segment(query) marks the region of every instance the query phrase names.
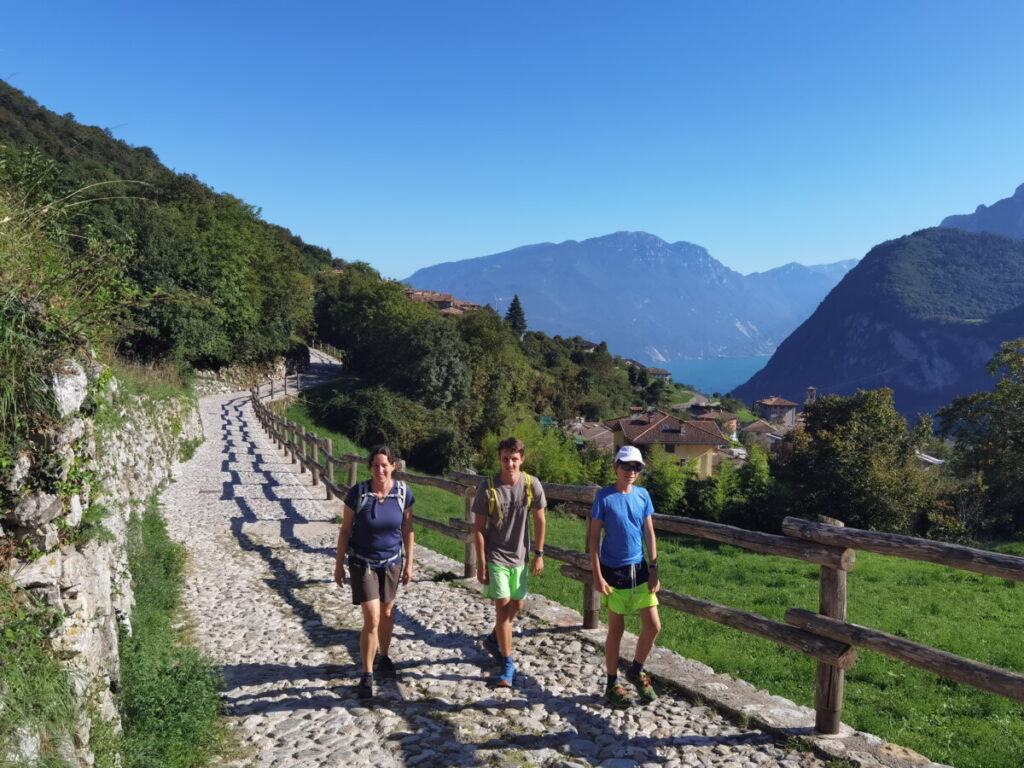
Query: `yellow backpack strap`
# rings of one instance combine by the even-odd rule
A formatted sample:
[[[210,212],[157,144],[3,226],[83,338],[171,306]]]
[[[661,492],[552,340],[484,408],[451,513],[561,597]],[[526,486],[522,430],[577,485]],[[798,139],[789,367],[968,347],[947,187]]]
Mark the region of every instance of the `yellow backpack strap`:
[[[504,511],[500,503],[497,490],[494,485],[493,476],[488,476],[487,481],[488,509],[488,519],[496,517],[495,525],[500,524]]]
[[[522,473],[525,485],[526,507],[525,512],[530,513],[532,510],[533,492],[532,483],[532,479],[530,475],[524,472]]]

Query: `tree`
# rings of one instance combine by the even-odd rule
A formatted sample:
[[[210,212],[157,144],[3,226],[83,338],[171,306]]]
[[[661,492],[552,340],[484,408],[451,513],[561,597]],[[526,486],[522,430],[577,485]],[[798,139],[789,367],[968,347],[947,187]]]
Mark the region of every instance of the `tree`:
[[[1024,453],[1024,337],[1004,343],[988,364],[987,370],[996,381],[993,391],[977,393],[956,399],[937,413],[942,425],[941,434],[956,440],[951,460],[951,468],[956,475],[983,492],[988,502],[987,523],[995,534],[1024,531],[1024,463],[1021,458]]]
[[[663,447],[657,446],[650,451],[646,467],[640,479],[642,485],[649,491],[656,511],[665,514],[678,514],[678,507],[683,496],[685,486],[688,480],[695,475],[694,469],[688,464],[680,466],[676,455],[666,453]]]
[[[527,330],[526,317],[517,293],[510,304],[504,319],[512,331],[518,336],[522,336]]]
[[[757,445],[753,445],[748,448],[747,462],[739,470],[740,484],[743,494],[749,501],[764,500],[770,492],[773,484],[773,479],[770,471],[767,454],[764,448]]]
[[[908,433],[906,421],[894,408],[891,389],[861,390],[848,398],[830,394],[805,407],[806,429],[793,432],[788,439],[792,451],[787,460],[780,462],[776,476],[779,482],[780,506],[791,509],[791,514],[811,519],[822,513],[840,519],[852,527],[895,532],[921,531],[924,526],[928,512],[936,502],[936,489],[917,465],[914,443]]]

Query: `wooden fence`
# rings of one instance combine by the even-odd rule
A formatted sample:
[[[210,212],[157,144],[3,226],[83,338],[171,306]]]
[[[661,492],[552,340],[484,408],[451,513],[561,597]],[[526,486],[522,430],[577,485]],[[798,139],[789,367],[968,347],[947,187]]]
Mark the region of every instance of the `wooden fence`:
[[[819,613],[793,608],[787,609],[783,622],[662,588],[658,594],[660,604],[789,647],[816,660],[815,727],[819,734],[839,734],[845,673],[856,661],[856,647],[862,647],[982,690],[1024,702],[1024,676],[900,638],[886,633],[846,622],[847,575],[854,567],[856,549],[929,562],[1010,580],[1024,581],[1024,558],[906,536],[845,528],[841,522],[823,517],[821,523],[786,517],[781,536],[689,518],[654,514],[654,525],[657,530],[703,538],[762,553],[799,560],[819,566]],[[253,389],[252,407],[263,427],[280,448],[312,475],[313,483],[325,485],[327,498],[341,498],[356,481],[358,464],[368,462],[365,457],[348,454],[334,457],[330,439],[322,439],[272,412]],[[465,517],[450,519],[448,524],[414,515],[414,522],[465,543],[464,577],[474,577],[476,572],[471,505],[477,486],[487,478],[473,474],[452,471],[446,479],[397,471],[395,477],[411,483],[440,488],[464,499]],[[545,544],[545,556],[563,562],[561,573],[582,583],[582,614],[585,629],[598,627],[599,594],[593,590],[589,554]],[[565,502],[568,511],[586,520],[597,488],[543,483],[547,499]]]

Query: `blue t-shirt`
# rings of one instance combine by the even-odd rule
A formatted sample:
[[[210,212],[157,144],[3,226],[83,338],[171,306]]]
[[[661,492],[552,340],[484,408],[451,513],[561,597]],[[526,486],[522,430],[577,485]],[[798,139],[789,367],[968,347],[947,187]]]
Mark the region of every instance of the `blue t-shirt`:
[[[643,525],[646,518],[653,514],[653,506],[649,493],[645,488],[633,486],[629,494],[619,493],[613,485],[601,489],[595,496],[590,517],[603,522],[604,534],[600,551],[600,561],[605,566],[616,568],[640,563],[643,559]]]
[[[364,481],[356,484],[350,488],[344,503],[356,512],[351,538],[349,542],[349,553],[369,560],[378,561],[386,560],[400,554],[402,545],[401,530],[404,517],[404,511],[413,505],[414,499],[411,488],[406,484],[406,495],[404,508],[399,506],[397,481],[384,501],[379,503],[371,493],[361,514],[359,508],[360,496],[369,489],[369,483]]]

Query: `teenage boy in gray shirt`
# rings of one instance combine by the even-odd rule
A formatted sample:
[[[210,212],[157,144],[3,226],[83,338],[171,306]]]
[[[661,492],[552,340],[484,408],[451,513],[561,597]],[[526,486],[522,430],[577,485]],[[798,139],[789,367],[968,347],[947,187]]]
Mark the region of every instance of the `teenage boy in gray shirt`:
[[[484,584],[483,596],[494,600],[496,618],[494,630],[484,638],[483,644],[503,666],[494,683],[499,686],[511,686],[515,673],[512,657],[512,621],[521,609],[527,590],[526,564],[529,547],[529,514],[533,513],[535,540],[531,574],[538,577],[544,570],[543,552],[546,522],[545,516],[546,500],[541,482],[520,470],[525,454],[525,446],[519,438],[509,437],[498,444],[501,472],[479,485],[472,507],[475,517],[474,534],[479,582]]]

